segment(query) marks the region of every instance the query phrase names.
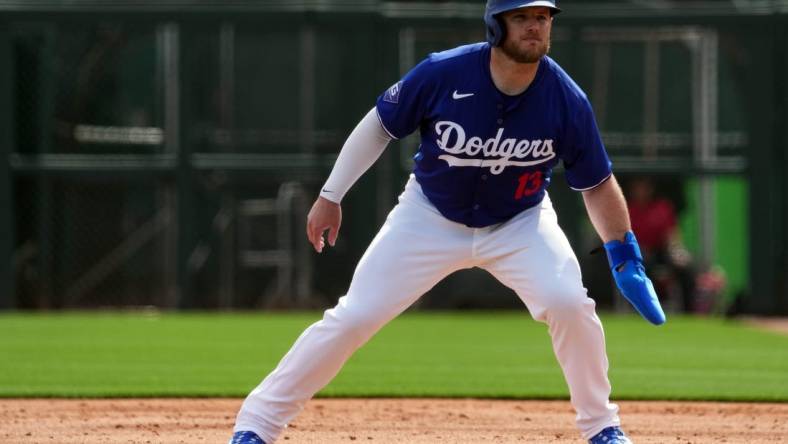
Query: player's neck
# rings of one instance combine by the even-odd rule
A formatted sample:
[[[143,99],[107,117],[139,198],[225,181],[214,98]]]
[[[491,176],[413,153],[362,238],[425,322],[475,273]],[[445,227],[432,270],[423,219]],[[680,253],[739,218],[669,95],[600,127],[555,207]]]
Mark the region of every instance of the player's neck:
[[[540,61],[533,63],[523,63],[517,62],[508,57],[498,48],[493,48],[490,60],[490,71],[493,82],[498,89],[505,94],[510,95],[516,95],[522,93],[530,86],[536,75]]]

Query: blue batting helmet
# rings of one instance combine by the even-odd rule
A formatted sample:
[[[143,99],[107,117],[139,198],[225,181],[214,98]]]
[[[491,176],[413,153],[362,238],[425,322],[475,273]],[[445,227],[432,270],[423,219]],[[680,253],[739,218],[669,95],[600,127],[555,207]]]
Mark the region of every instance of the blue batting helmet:
[[[553,16],[562,10],[557,7],[555,1],[547,0],[532,1],[522,0],[517,1],[509,0],[488,0],[485,9],[484,20],[486,24],[486,33],[487,41],[493,46],[499,46],[503,39],[505,34],[505,28],[497,17],[500,13],[520,8],[541,6],[551,8]]]

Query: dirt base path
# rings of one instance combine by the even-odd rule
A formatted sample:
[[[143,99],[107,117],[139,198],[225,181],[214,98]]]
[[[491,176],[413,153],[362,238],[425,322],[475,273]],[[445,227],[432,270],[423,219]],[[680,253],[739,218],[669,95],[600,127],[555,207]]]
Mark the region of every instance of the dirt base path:
[[[527,401],[391,399],[318,399],[312,401],[280,438],[279,443],[431,443],[583,443],[573,425],[574,413],[567,401]],[[0,443],[20,443],[226,443],[241,399],[130,399],[122,400],[0,399]],[[687,403],[675,402],[620,402],[625,428],[637,444],[788,443],[788,404]]]

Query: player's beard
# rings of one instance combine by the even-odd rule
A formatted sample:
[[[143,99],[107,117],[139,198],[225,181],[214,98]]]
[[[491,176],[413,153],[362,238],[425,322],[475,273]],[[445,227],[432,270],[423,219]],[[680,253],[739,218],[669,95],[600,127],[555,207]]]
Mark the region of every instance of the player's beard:
[[[519,63],[535,63],[538,61],[549,52],[551,43],[549,37],[546,43],[541,43],[534,48],[522,49],[518,47],[517,43],[507,38],[501,46],[503,53],[512,60]]]

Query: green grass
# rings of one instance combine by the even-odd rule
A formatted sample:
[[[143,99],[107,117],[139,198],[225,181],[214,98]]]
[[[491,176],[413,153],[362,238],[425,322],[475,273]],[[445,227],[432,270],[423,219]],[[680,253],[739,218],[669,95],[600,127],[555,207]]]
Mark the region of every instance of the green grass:
[[[209,396],[245,396],[276,364],[302,330],[320,317],[320,313],[274,314],[208,314],[94,313],[34,314],[0,314],[0,397]],[[489,313],[409,313],[393,321],[352,357],[337,378],[320,395],[324,396],[412,396],[523,398],[567,398],[567,390],[551,348],[545,325],[532,321],[525,313],[497,312]],[[788,336],[765,332],[724,320],[671,317],[665,326],[654,328],[638,317],[603,315],[615,399],[664,399],[788,401]]]

